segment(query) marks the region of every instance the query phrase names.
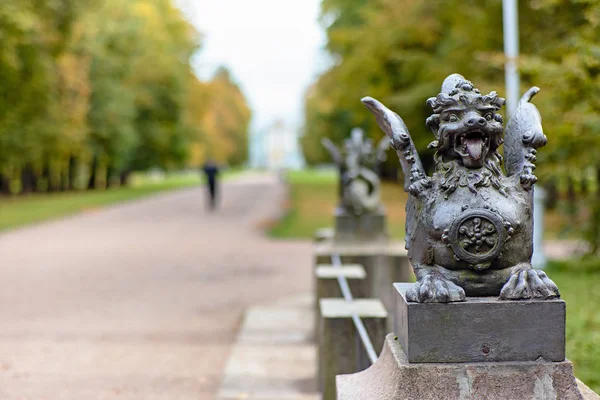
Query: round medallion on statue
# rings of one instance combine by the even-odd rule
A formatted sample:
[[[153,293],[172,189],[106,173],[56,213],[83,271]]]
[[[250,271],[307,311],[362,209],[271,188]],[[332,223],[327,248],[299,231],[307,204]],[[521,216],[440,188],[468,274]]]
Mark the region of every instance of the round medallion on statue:
[[[499,256],[502,248],[502,244],[506,241],[506,232],[502,218],[493,212],[486,210],[468,210],[456,219],[450,228],[449,237],[449,242],[454,252],[456,257],[471,264],[481,264],[492,260]]]

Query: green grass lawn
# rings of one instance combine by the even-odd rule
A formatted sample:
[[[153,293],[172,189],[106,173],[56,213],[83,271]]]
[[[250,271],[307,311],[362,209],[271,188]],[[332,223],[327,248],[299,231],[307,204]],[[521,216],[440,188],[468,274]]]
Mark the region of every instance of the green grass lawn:
[[[546,271],[559,287],[562,298],[567,302],[567,321],[566,332],[567,358],[573,362],[576,376],[596,392],[600,393],[600,293],[599,289],[600,281],[600,259],[586,261],[571,260],[563,262],[551,262]]]
[[[558,285],[567,304],[567,357],[574,363],[576,376],[594,390],[600,393],[600,261],[594,260],[585,262],[574,261],[551,263],[547,272]],[[337,176],[335,171],[303,171],[290,173],[288,177],[290,188],[290,197],[287,214],[270,232],[274,238],[312,238],[318,228],[333,225],[332,213],[337,202]],[[383,184],[382,199],[387,209],[389,229],[394,238],[402,238],[404,233],[404,207],[406,196],[400,184]]]
[[[38,194],[0,198],[0,231],[75,214],[81,212],[89,211],[113,204],[137,199],[157,193],[165,191],[201,185],[203,181],[199,172],[193,172],[186,173],[176,173],[168,174],[162,179],[152,179],[149,175],[139,174],[134,175],[130,186],[103,190],[44,194]],[[225,179],[238,171],[232,169],[224,174]]]
[[[309,170],[305,171],[296,171],[288,173],[287,178],[289,184],[290,196],[286,215],[270,232],[271,236],[277,238],[312,238],[317,229],[333,225],[333,212],[338,201],[337,184],[337,172],[330,170]],[[382,199],[386,207],[388,218],[388,228],[393,238],[404,238],[404,225],[405,213],[404,206],[406,199],[406,195],[400,185],[391,183],[384,183],[382,187]]]

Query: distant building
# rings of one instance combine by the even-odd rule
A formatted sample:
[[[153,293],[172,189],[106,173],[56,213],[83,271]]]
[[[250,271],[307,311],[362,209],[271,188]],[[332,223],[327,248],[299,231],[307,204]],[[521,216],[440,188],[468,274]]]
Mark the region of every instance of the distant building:
[[[253,168],[263,168],[275,170],[283,168],[288,169],[302,169],[305,165],[305,161],[301,149],[299,141],[299,135],[297,131],[287,127],[282,121],[278,121],[265,130],[258,131],[251,135],[249,144],[250,158],[250,166]]]

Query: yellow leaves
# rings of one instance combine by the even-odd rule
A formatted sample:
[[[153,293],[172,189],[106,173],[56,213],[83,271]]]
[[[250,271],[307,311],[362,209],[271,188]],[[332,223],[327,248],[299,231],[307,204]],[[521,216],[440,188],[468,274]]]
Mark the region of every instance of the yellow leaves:
[[[204,143],[198,142],[193,142],[189,147],[188,166],[195,167],[199,167],[204,164],[204,162],[206,159],[206,147]]]
[[[305,108],[306,123],[303,141],[305,155],[310,162],[328,161],[318,141],[323,135],[339,141],[356,125],[361,125],[371,136],[380,135],[378,128],[367,117],[358,100],[365,95],[375,96],[394,106],[410,126],[419,148],[424,150],[432,136],[422,124],[431,111],[424,104],[425,99],[436,94],[443,79],[450,73],[459,72],[483,91],[495,90],[504,95],[504,61],[502,34],[502,2],[498,0],[467,2],[456,0],[405,0],[324,0],[322,9],[328,35],[327,47],[336,61],[307,92]],[[596,158],[595,149],[600,142],[598,115],[600,111],[600,47],[597,39],[600,34],[600,0],[582,0],[575,2],[551,0],[537,0],[520,2],[521,55],[519,62],[523,92],[534,84],[544,90],[535,101],[543,117],[550,144],[540,152],[540,158],[557,157],[576,167]],[[541,161],[540,169],[552,168]]]
[[[206,157],[211,157],[220,162],[226,162],[237,164],[245,160],[248,129],[251,113],[243,95],[237,86],[231,82],[228,72],[221,71],[210,81],[206,83],[198,81],[196,77],[192,76],[193,81],[190,85],[186,105],[186,122],[193,128],[195,141],[202,144],[202,152],[196,149],[189,159],[190,164],[196,166],[204,162]]]
[[[589,24],[594,28],[596,28],[600,26],[600,5],[597,1],[593,6],[589,8],[585,14],[585,16]]]
[[[156,24],[157,19],[158,20],[155,6],[152,2],[145,0],[139,0],[141,1],[136,1],[132,7],[133,14],[137,15],[149,23],[153,22]]]
[[[71,157],[101,160],[114,171],[155,166],[167,167],[182,164],[189,152],[189,163],[201,163],[207,155],[213,155],[222,161],[240,162],[240,154],[245,154],[246,136],[250,114],[244,97],[226,73],[205,84],[191,73],[190,58],[198,48],[200,36],[171,0],[90,0],[80,1],[0,0],[0,169],[10,168],[13,163],[43,164],[52,156],[62,161]]]
[[[86,137],[90,96],[91,94],[91,84],[89,78],[89,73],[91,58],[88,56],[82,56],[71,53],[63,53],[57,58],[58,90],[58,97],[56,105],[57,111],[57,117],[61,122],[61,130],[63,135],[63,139],[68,140],[68,147],[79,146]]]
[[[136,0],[132,6],[132,16],[136,17],[141,23],[142,36],[147,37],[148,39],[148,43],[152,43],[153,46],[161,46],[168,45],[170,35],[165,26],[165,15],[161,15],[157,9],[156,0]],[[140,43],[139,46],[144,46],[144,43]]]

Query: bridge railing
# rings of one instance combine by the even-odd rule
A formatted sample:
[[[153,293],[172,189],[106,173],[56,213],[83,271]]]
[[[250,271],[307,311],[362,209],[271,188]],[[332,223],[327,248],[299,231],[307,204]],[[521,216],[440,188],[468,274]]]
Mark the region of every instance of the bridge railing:
[[[356,297],[352,290],[352,286],[363,292],[365,278],[364,269],[361,265],[353,264],[343,264],[340,254],[331,254],[331,264],[327,266],[322,265],[316,269],[317,285],[320,289],[316,294],[341,294],[341,297],[318,297],[318,318],[316,322],[316,337],[319,347],[319,386],[325,400],[332,400],[336,398],[336,376],[340,374],[346,374],[358,372],[367,368],[377,361],[385,336],[388,332],[388,313],[381,300],[376,298]],[[328,289],[321,289],[324,285],[335,286],[336,290]],[[350,285],[349,280],[355,283]]]

